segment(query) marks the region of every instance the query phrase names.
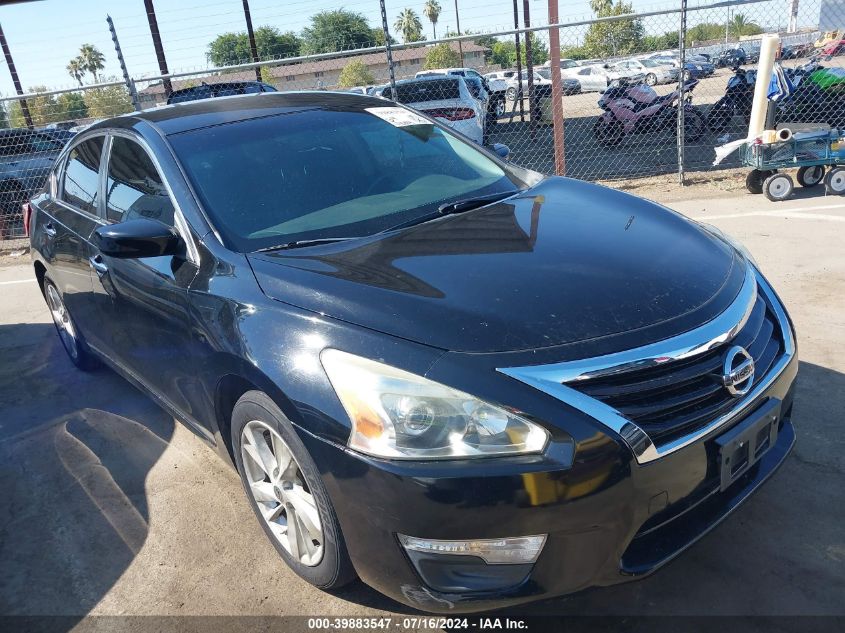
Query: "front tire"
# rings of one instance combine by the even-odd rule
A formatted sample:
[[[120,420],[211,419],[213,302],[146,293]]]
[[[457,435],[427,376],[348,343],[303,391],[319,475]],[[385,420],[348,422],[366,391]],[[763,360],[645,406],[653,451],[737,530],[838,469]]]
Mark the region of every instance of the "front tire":
[[[699,140],[707,131],[707,122],[703,114],[697,108],[689,108],[684,113],[684,137],[685,141],[690,141],[694,142]]]
[[[516,90],[514,87],[511,87],[507,88],[505,96],[507,101],[514,101],[516,97]]]
[[[775,173],[767,178],[764,183],[763,188],[765,196],[771,201],[776,202],[782,201],[790,197],[792,194],[794,186],[792,179],[788,174],[780,173]]]
[[[657,78],[655,74],[654,73],[650,73],[646,76],[645,80],[646,84],[650,86],[655,86],[657,83]]]
[[[64,303],[63,298],[56,285],[48,278],[44,278],[43,289],[45,298],[61,342],[71,362],[79,369],[87,372],[98,368],[101,364],[99,360],[90,350],[85,341],[83,336],[76,326],[67,308]]]
[[[835,167],[829,170],[824,179],[826,193],[832,195],[843,195],[845,192],[845,168],[841,167]]]
[[[238,471],[251,506],[265,532],[281,557],[296,574],[321,589],[336,589],[354,580],[356,575],[348,554],[334,509],[317,468],[289,420],[267,395],[252,390],[240,397],[233,410],[231,424],[231,439]]]
[[[593,129],[595,137],[599,144],[607,147],[611,147],[619,144],[622,140],[624,136],[624,124],[614,117],[610,122],[605,122],[603,118],[599,117],[596,121]]]

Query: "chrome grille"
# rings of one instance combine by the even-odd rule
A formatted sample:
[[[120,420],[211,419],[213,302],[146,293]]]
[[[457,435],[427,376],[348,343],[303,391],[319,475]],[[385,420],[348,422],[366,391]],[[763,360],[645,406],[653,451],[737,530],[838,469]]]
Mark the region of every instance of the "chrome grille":
[[[704,353],[688,358],[615,374],[569,383],[569,386],[611,407],[636,424],[658,445],[694,431],[736,406],[738,399],[730,394],[721,382],[724,355],[731,346],[738,345],[746,349],[755,361],[754,386],[763,381],[776,360],[784,351],[784,342],[774,312],[762,293],[758,293],[755,303],[744,326],[733,338]]]

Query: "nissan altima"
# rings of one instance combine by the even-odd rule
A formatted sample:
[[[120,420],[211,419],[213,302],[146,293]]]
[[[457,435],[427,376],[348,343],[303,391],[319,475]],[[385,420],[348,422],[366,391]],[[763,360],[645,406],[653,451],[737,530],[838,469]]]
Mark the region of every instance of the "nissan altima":
[[[341,93],[275,93],[190,102],[106,120],[83,131],[62,151],[45,188],[26,208],[34,270],[68,358],[83,371],[105,364],[138,386],[236,467],[257,520],[285,563],[318,588],[334,589],[357,578],[397,600],[422,610],[458,613],[498,607],[643,577],[673,559],[726,517],[772,475],[793,446],[792,403],[797,364],[795,334],[782,302],[745,250],[720,232],[652,203],[606,187],[520,169],[422,114],[382,99]],[[746,524],[749,540],[771,535],[774,525]]]

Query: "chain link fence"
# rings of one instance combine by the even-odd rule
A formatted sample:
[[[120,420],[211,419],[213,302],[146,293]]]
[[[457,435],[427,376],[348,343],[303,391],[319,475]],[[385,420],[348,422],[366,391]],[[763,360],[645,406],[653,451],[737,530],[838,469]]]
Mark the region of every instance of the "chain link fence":
[[[739,166],[736,153],[714,168],[714,147],[746,136],[761,35],[776,32],[782,40],[781,64],[796,89],[773,107],[775,123],[796,128],[803,124],[845,127],[845,11],[836,0],[803,0],[799,3],[785,0],[740,0],[687,8],[685,30],[681,30],[683,9],[607,16],[553,27],[537,26],[409,44],[371,47],[212,68],[198,68],[161,76],[109,81],[0,99],[2,129],[0,134],[0,241],[20,238],[24,234],[22,204],[42,187],[63,146],[80,130],[101,119],[182,101],[259,92],[294,90],[340,90],[387,97],[425,112],[482,144],[508,146],[510,162],[535,170],[589,180],[615,180],[664,175],[677,181],[678,174]],[[560,70],[553,68],[550,47],[554,29],[560,46]],[[553,74],[559,72],[561,109],[554,107]],[[682,129],[678,127],[678,103],[685,103]]]

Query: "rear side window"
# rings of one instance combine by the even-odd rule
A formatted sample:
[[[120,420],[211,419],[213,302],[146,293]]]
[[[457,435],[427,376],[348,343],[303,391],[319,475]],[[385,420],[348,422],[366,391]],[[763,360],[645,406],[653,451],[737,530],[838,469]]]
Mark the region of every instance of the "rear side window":
[[[114,137],[109,160],[106,188],[107,219],[111,222],[120,222],[133,219],[144,218],[157,220],[169,226],[174,225],[174,207],[162,179],[149,156],[141,145],[123,137]]]
[[[401,103],[417,103],[447,99],[460,99],[460,93],[457,80],[444,78],[440,80],[432,80],[396,85],[397,98],[394,98],[390,87],[386,88],[383,94],[386,98],[395,100]]]
[[[69,204],[83,211],[97,215],[98,179],[100,160],[103,148],[104,136],[99,136],[80,143],[71,150],[65,169],[62,182],[62,199]]]

